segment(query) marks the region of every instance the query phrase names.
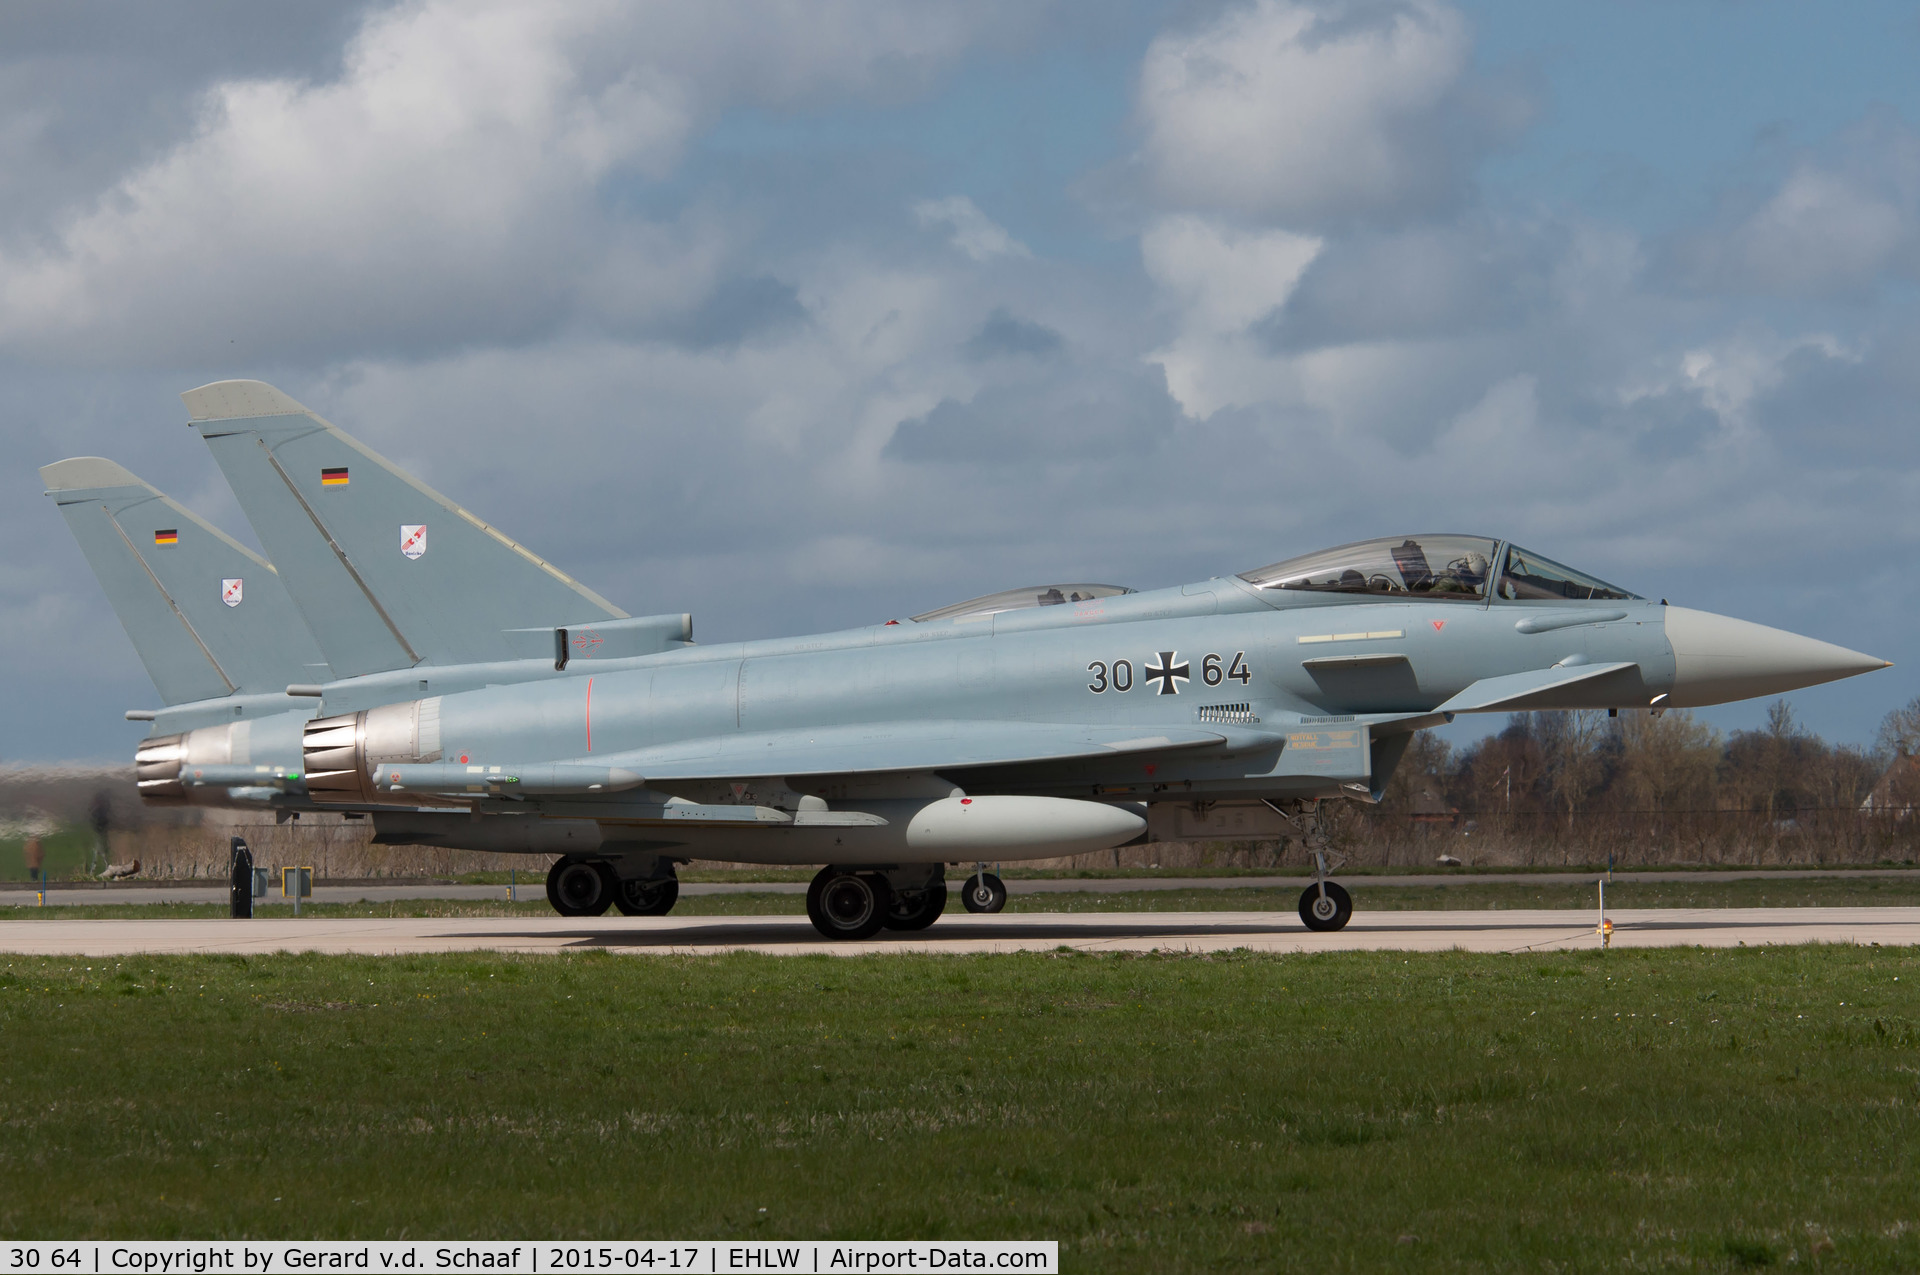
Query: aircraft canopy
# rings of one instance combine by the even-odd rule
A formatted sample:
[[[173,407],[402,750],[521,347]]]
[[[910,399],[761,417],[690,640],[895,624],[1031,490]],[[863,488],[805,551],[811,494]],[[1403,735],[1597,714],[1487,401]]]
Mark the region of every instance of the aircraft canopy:
[[[1132,588],[1107,584],[1064,583],[1008,590],[979,597],[909,617],[914,623],[980,617],[1011,610],[1090,601],[1137,592]]]
[[[1485,600],[1503,545],[1492,538],[1448,534],[1381,538],[1339,546],[1242,574],[1240,578],[1258,587],[1319,592],[1413,595],[1434,599]],[[1620,600],[1636,598],[1633,594],[1509,544],[1495,593],[1508,600]]]
[[[1541,599],[1610,600],[1637,600],[1639,596],[1515,546],[1509,545],[1497,592],[1499,597],[1515,600]]]

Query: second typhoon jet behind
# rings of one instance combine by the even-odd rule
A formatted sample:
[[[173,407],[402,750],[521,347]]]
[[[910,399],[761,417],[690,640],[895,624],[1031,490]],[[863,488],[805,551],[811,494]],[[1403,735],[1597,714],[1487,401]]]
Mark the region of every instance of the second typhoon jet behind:
[[[1080,582],[1011,590],[896,622],[798,638],[697,646],[687,615],[633,619],[266,384],[221,381],[182,396],[269,554],[274,574],[310,629],[324,679],[261,696],[224,672],[199,699],[171,696],[138,754],[143,792],[153,799],[370,814],[379,841],[557,855],[547,893],[563,914],[662,914],[678,895],[674,864],[694,858],[824,866],[808,891],[808,913],[823,935],[845,939],[930,925],[947,905],[946,866],[1064,855],[1149,840],[1301,836],[1319,868],[1299,907],[1310,928],[1339,929],[1352,907],[1329,871],[1317,813],[1327,799],[1376,802],[1415,732],[1465,713],[1698,706],[1787,691],[1883,667],[1886,662],[1811,638],[1644,598],[1492,536],[1404,535],[1340,546],[1238,574],[1145,592]],[[169,623],[167,608],[131,599],[151,586],[193,631],[171,589],[234,590],[219,573],[238,547],[210,549],[204,581],[125,563],[176,544],[183,512],[107,462],[74,461],[43,471],[130,630]],[[968,907],[995,910],[1005,888],[982,871],[967,878]],[[199,636],[174,643],[181,660],[219,655]]]

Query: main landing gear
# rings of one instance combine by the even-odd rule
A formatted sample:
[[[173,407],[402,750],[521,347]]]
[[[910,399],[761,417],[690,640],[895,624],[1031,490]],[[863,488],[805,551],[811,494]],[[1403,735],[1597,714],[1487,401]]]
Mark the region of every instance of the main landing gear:
[[[672,862],[659,860],[652,875],[644,877],[623,877],[611,862],[566,856],[551,866],[545,883],[549,904],[563,917],[593,917],[604,915],[611,907],[628,916],[666,916],[678,899],[678,879]]]
[[[944,912],[949,896],[942,867],[894,869],[864,868],[830,865],[815,876],[807,891],[807,913],[815,928],[826,938],[845,941],[868,939],[883,929],[915,931],[927,928]]]

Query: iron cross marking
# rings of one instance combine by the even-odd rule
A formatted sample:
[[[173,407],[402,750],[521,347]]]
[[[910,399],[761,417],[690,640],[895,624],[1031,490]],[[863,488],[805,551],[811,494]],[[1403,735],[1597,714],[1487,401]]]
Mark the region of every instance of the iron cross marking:
[[[1190,681],[1190,664],[1183,662],[1176,665],[1177,652],[1161,652],[1158,665],[1148,665],[1142,672],[1146,678],[1160,680],[1160,695],[1176,695],[1180,692],[1176,682]]]

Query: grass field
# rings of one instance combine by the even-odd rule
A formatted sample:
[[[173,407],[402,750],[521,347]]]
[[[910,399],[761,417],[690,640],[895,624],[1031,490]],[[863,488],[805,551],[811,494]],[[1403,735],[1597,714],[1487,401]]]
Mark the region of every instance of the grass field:
[[[0,1231],[9,1236],[1057,1237],[1066,1270],[1737,1270],[1789,1262],[1827,1270],[1920,1269],[1920,1012],[1912,995],[1920,954],[1910,949],[1775,948],[1502,956],[1345,953],[1283,958],[1246,956],[730,957],[158,958],[115,963],[15,958],[0,966]]]
[[[1667,907],[1920,906],[1920,872],[1910,877],[1820,877],[1726,881],[1693,881],[1683,876],[1651,883],[1616,883],[1607,889],[1608,910]],[[1015,882],[1007,905],[1010,912],[1263,911],[1293,914],[1302,886],[1147,891],[1022,893]],[[1435,886],[1369,886],[1363,878],[1347,878],[1358,910],[1533,908],[1592,909],[1596,903],[1593,884],[1517,884],[1480,882]],[[550,911],[538,882],[521,888],[519,905],[498,901],[421,900],[354,904],[304,903],[302,913],[319,917],[549,915]],[[223,904],[131,904],[106,902],[45,907],[0,906],[0,920],[162,917],[202,918],[227,915]],[[803,915],[805,899],[797,894],[745,893],[683,896],[674,908],[674,915]],[[258,907],[258,916],[291,915],[291,906],[274,903]],[[958,913],[957,897],[948,906]]]

